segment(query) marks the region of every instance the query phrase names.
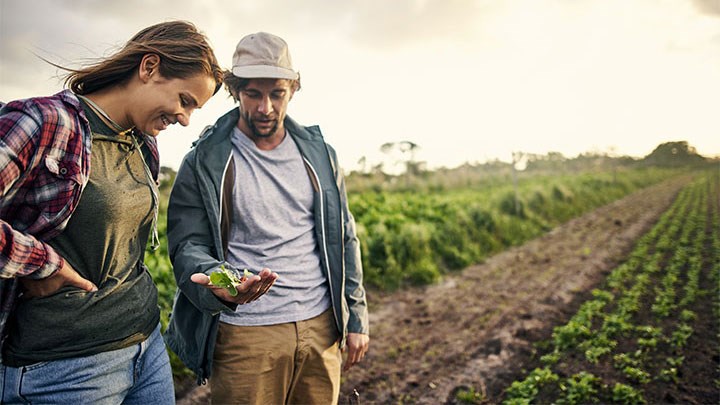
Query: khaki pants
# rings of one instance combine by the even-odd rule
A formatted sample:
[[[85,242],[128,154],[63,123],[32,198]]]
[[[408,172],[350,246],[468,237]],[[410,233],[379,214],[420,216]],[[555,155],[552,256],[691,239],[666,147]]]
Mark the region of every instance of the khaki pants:
[[[340,382],[341,354],[338,343],[338,336],[331,309],[319,316],[305,321],[265,326],[242,326],[220,323],[213,360],[212,376],[210,380],[212,404],[336,404],[339,396]]]

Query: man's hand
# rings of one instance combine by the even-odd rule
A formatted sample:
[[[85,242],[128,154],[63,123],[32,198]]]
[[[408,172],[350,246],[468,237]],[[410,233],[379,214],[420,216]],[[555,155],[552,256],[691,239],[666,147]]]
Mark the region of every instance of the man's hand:
[[[237,287],[238,294],[232,297],[225,288],[217,286],[211,285],[209,276],[202,273],[196,273],[191,276],[191,281],[209,288],[217,297],[224,301],[239,304],[245,304],[256,300],[268,291],[278,277],[277,273],[275,273],[264,267],[259,274],[250,277]]]
[[[346,371],[362,360],[367,352],[369,347],[369,336],[365,334],[355,333],[348,333],[346,347],[342,350],[347,352],[347,357],[342,371]]]
[[[35,280],[28,277],[18,278],[25,289],[24,295],[27,297],[43,297],[48,296],[56,292],[63,286],[73,286],[89,292],[97,291],[98,288],[90,281],[81,276],[65,261],[62,267],[49,277],[43,279]]]

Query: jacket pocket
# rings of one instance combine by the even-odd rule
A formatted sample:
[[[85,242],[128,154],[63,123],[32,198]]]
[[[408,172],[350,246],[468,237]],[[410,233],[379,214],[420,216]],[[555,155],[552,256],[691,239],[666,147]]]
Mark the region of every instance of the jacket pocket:
[[[80,167],[77,162],[70,160],[60,160],[52,156],[47,156],[45,159],[45,166],[49,173],[58,179],[70,181],[78,185],[82,185],[82,175],[80,169]]]

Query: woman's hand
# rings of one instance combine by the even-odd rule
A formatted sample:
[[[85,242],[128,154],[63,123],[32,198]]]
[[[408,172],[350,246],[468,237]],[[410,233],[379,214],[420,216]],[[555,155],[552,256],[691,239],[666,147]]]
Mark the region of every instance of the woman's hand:
[[[52,275],[46,278],[37,280],[26,277],[19,278],[20,282],[25,290],[23,294],[27,297],[45,297],[53,294],[64,286],[73,286],[89,292],[97,291],[98,288],[90,281],[84,278],[78,273],[65,261],[62,267]]]

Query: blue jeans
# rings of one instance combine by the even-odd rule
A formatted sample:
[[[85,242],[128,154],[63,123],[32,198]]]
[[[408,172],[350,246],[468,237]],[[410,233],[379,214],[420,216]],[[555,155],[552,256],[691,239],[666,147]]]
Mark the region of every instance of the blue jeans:
[[[158,326],[149,338],[143,342],[129,347],[84,357],[63,359],[39,363],[17,368],[0,365],[0,403],[5,404],[167,404],[175,404],[172,374],[166,349]]]

